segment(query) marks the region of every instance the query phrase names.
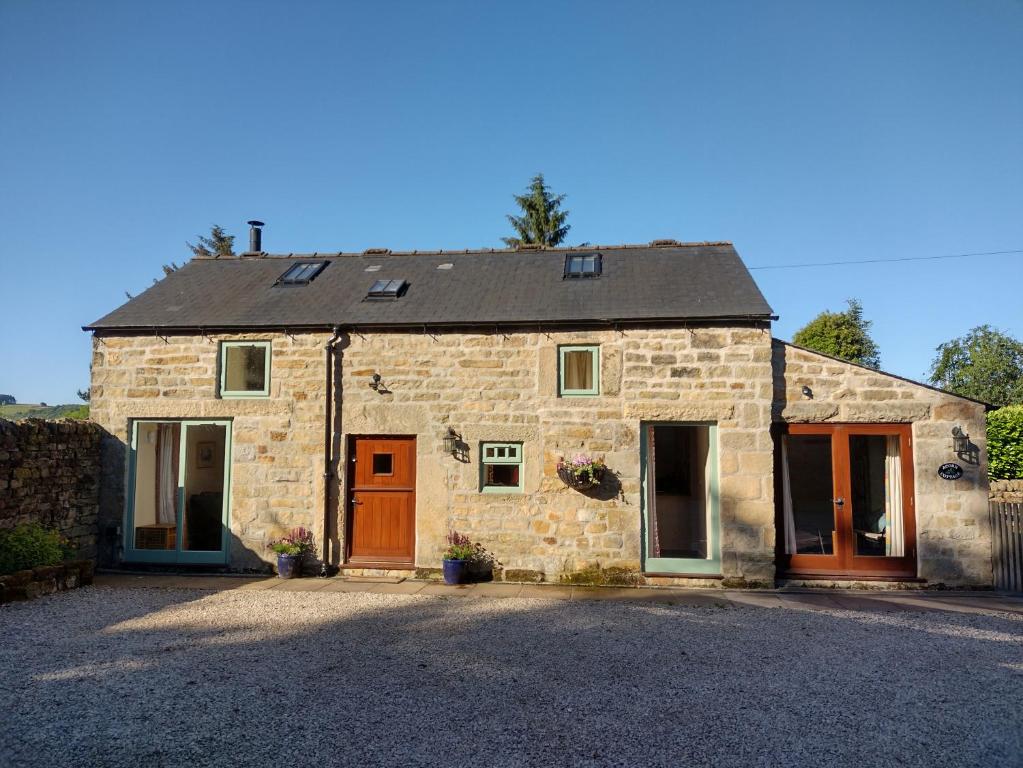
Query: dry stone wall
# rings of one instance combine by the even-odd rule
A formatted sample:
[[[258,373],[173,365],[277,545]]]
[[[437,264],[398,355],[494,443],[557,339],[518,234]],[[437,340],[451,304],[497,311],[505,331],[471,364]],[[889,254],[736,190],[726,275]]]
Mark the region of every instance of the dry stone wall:
[[[1012,479],[1010,480],[994,480],[990,481],[990,490],[989,497],[991,501],[1010,503],[1023,503],[1023,479]]]
[[[0,527],[11,528],[23,523],[38,523],[47,528],[56,529],[73,543],[82,558],[92,559],[96,556],[100,477],[100,451],[102,431],[96,424],[83,421],[47,421],[33,419],[17,422],[0,420]]]
[[[775,395],[774,419],[791,423],[844,422],[912,423],[916,515],[918,544],[918,575],[932,583],[977,586],[991,585],[991,543],[987,503],[988,490],[984,409],[982,405],[889,375],[844,362],[781,342],[774,342]],[[968,459],[953,452],[952,427],[959,426],[968,434],[975,450]],[[945,462],[957,462],[965,469],[962,479],[952,481],[939,478],[937,468]],[[813,397],[803,395],[802,386],[809,386]]]

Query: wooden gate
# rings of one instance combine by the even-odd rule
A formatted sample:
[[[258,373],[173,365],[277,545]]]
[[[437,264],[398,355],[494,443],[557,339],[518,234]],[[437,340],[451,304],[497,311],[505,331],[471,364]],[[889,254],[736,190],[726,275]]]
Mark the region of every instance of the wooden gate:
[[[992,533],[992,553],[995,588],[1015,592],[1023,592],[1023,503],[989,502]]]

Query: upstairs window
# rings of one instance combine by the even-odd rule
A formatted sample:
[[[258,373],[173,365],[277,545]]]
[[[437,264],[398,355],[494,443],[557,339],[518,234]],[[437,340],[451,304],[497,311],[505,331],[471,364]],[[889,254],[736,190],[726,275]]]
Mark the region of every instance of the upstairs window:
[[[277,283],[282,284],[308,284],[326,267],[328,262],[299,262],[294,264],[278,279]]]
[[[271,346],[269,341],[221,342],[221,353],[220,395],[224,398],[265,397],[269,396]]]
[[[565,259],[564,278],[594,278],[600,276],[602,269],[602,255],[599,253],[591,253],[589,254],[567,254]]]
[[[577,396],[595,396],[599,394],[599,347],[595,345],[580,345],[576,346],[559,346],[559,395],[572,397]]]
[[[482,443],[481,448],[481,493],[513,493],[522,491],[522,443]]]
[[[375,281],[369,290],[367,296],[368,299],[396,299],[403,295],[407,289],[408,285],[407,281],[399,279],[393,280],[379,280]]]

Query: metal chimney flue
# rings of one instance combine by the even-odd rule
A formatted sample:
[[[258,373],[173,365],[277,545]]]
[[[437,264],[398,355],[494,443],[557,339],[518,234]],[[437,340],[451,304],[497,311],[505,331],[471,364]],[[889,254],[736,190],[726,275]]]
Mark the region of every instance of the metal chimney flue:
[[[261,228],[265,225],[262,221],[253,220],[246,222],[250,225],[249,240],[249,253],[258,253],[262,252],[261,237]]]

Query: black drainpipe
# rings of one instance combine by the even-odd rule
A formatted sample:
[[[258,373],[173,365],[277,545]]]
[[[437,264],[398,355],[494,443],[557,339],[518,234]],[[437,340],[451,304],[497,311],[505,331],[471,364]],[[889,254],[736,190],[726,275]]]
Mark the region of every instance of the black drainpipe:
[[[333,390],[334,372],[334,356],[335,346],[341,338],[341,326],[334,326],[332,336],[325,345],[326,391],[324,434],[324,487],[322,553],[321,577],[326,577],[330,574],[329,560],[330,554],[331,492],[333,473],[333,446],[334,394]]]

